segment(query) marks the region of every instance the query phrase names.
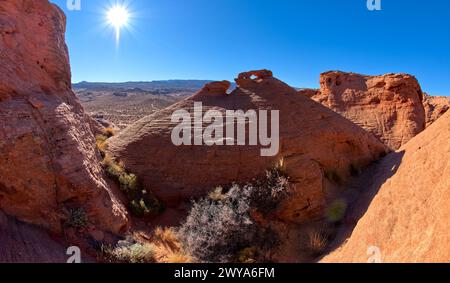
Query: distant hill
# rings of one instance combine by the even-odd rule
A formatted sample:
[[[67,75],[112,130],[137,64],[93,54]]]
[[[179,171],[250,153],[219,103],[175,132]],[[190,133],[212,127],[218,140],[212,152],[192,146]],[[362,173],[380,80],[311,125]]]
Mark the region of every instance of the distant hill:
[[[84,81],[79,83],[73,84],[73,88],[76,89],[102,90],[109,89],[120,89],[125,90],[138,89],[146,91],[151,91],[157,89],[170,89],[197,90],[202,88],[203,86],[212,81],[206,80],[164,80],[160,81],[138,82],[107,83],[103,82],[86,82]]]
[[[87,112],[94,117],[106,120],[113,123],[120,128],[123,128],[146,116],[150,115],[159,110],[169,106],[187,97],[192,95],[212,81],[206,80],[162,80],[160,81],[108,83],[104,82],[83,82],[77,83],[72,86],[74,91]],[[236,88],[234,83],[231,88]]]

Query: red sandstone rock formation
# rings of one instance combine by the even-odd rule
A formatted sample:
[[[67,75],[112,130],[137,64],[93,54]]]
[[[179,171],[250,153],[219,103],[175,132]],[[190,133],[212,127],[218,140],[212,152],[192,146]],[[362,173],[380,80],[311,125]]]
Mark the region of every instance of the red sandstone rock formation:
[[[109,154],[123,162],[128,170],[138,175],[141,181],[168,207],[175,207],[184,201],[205,195],[216,186],[249,181],[259,176],[283,158],[288,171],[295,185],[294,193],[280,208],[279,217],[285,221],[301,223],[312,218],[321,216],[333,184],[325,176],[339,176],[343,182],[351,174],[352,168],[362,168],[386,153],[387,148],[373,136],[339,115],[306,97],[299,96],[296,90],[273,77],[270,71],[264,70],[240,74],[236,80],[238,87],[231,94],[225,95],[229,82],[218,82],[206,85],[199,93],[172,106],[140,120],[109,141]],[[260,146],[193,146],[175,146],[171,141],[171,132],[177,124],[171,121],[171,116],[176,110],[184,109],[192,113],[195,102],[202,102],[204,112],[214,109],[223,113],[227,110],[280,110],[280,152],[274,157],[261,157]],[[203,129],[209,125],[204,123]]]
[[[54,239],[42,228],[35,227],[29,224],[22,223],[5,215],[1,210],[0,213],[0,263],[65,263],[68,258],[66,252],[69,245]]]
[[[203,96],[226,96],[227,92],[231,85],[231,83],[227,81],[223,81],[219,82],[212,82],[205,85],[202,90],[195,95],[199,98]]]
[[[93,134],[87,117],[71,89],[69,59],[64,39],[65,25],[65,16],[57,7],[46,0],[23,0],[19,1],[0,1],[0,169],[0,210],[23,221],[41,226],[56,232],[60,232],[71,208],[82,208],[87,214],[90,223],[98,229],[114,233],[122,232],[127,226],[127,213],[104,181]]]
[[[320,90],[318,89],[310,89],[304,88],[306,89],[301,89],[297,92],[301,95],[302,95],[306,96],[310,98],[318,97],[320,94]]]
[[[366,193],[359,198],[348,217],[347,223],[353,224],[357,221],[356,228],[351,232],[354,226],[349,225],[343,229],[343,233],[349,235],[348,239],[341,239],[345,244],[324,258],[323,262],[367,262],[376,258],[376,252],[379,252],[379,259],[383,262],[450,262],[450,256],[450,148],[450,111],[396,152],[389,155],[370,171],[362,177],[368,177],[361,180]]]
[[[320,93],[313,96],[312,98],[352,121],[373,134],[392,149],[397,149],[425,129],[425,111],[422,104],[423,94],[418,81],[412,76],[405,74],[389,74],[382,76],[366,76],[352,73],[334,72],[322,73],[320,80],[321,88]]]
[[[437,120],[443,115],[450,109],[450,97],[441,97],[425,95],[425,98],[423,103],[424,105],[426,117],[426,123],[427,127],[429,126]]]

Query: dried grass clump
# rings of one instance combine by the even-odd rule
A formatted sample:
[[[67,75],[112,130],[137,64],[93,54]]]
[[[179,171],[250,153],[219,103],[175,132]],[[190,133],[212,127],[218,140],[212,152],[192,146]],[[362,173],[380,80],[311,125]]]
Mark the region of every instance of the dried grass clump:
[[[117,247],[113,248],[109,247],[103,247],[102,251],[104,256],[109,262],[114,263],[156,263],[156,246],[152,244],[146,243],[134,243],[132,244],[124,245]]]

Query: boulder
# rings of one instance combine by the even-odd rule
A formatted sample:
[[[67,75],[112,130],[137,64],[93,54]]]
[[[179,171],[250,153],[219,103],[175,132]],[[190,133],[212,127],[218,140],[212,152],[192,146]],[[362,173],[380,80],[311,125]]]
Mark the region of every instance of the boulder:
[[[103,175],[89,118],[84,112],[71,89],[71,77],[68,54],[64,39],[65,27],[65,16],[61,10],[46,0],[23,0],[19,1],[0,1],[0,177],[0,207],[5,213],[23,221],[41,226],[59,234],[73,209],[81,209],[86,213],[89,223],[106,232],[121,233],[128,228],[127,212],[103,179]]]
[[[301,223],[315,217],[321,217],[331,192],[334,182],[343,182],[353,173],[355,168],[362,168],[386,154],[388,149],[372,135],[338,114],[306,97],[299,96],[296,90],[272,76],[272,72],[265,70],[242,73],[236,80],[237,88],[228,95],[226,88],[231,84],[227,82],[217,82],[207,85],[195,95],[143,119],[130,126],[109,141],[108,154],[124,164],[129,171],[136,174],[147,189],[151,190],[167,207],[177,207],[193,198],[203,197],[216,186],[247,182],[263,175],[265,171],[282,159],[295,187],[292,195],[281,207],[278,213],[281,219],[296,223]],[[179,124],[178,119],[173,119],[173,114],[183,110],[193,117],[195,106],[201,103],[203,109],[199,116],[212,109],[225,116],[230,115],[226,110],[240,110],[244,112],[255,110],[279,111],[279,151],[272,156],[262,156],[262,146],[250,145],[248,134],[245,145],[236,146],[236,137],[215,140],[226,144],[231,141],[231,145],[175,145],[172,141],[172,132]],[[203,131],[209,127],[210,123],[192,125],[192,121],[185,123],[186,127],[192,126]],[[252,124],[247,118],[245,127],[249,128]],[[201,137],[201,133],[193,132],[192,136]],[[261,126],[261,111],[258,115]],[[270,112],[270,116],[275,115],[275,112]]]
[[[423,104],[424,104],[426,119],[426,124],[427,128],[429,126],[437,120],[443,115],[450,109],[450,97],[445,97],[435,96],[425,95],[425,98]]]
[[[381,76],[368,76],[352,73],[334,71],[321,74],[320,81],[321,88],[319,93],[312,98],[345,117],[373,134],[389,147],[395,150],[399,148],[425,129],[425,111],[422,103],[423,95],[420,85],[415,77],[405,74],[389,74]]]
[[[311,89],[306,88],[298,90],[298,94],[306,96],[310,98],[312,98],[319,97],[320,93],[320,89]]]

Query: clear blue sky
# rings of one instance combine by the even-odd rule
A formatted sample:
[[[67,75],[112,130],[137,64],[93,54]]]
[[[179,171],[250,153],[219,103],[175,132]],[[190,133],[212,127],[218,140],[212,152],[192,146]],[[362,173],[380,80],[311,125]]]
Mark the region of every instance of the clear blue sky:
[[[274,71],[275,76],[296,87],[318,87],[319,73],[329,70],[339,70],[370,74],[397,72],[411,73],[418,78],[424,90],[435,95],[450,95],[450,0],[382,0],[382,11],[369,12],[366,7],[366,0],[128,0],[132,16],[130,29],[122,32],[120,47],[116,48],[113,30],[105,25],[105,7],[114,0],[81,0],[81,11],[67,11],[66,0],[52,0],[66,11],[68,19],[67,38],[72,64],[73,81],[103,81],[108,82],[157,80],[162,79],[196,79],[231,80],[240,72],[253,69],[267,68]]]

